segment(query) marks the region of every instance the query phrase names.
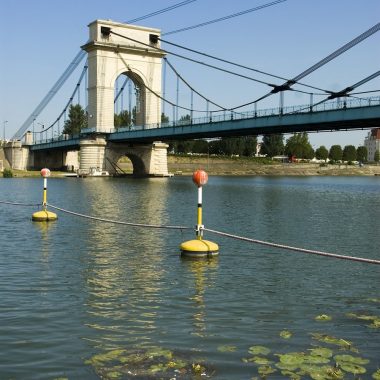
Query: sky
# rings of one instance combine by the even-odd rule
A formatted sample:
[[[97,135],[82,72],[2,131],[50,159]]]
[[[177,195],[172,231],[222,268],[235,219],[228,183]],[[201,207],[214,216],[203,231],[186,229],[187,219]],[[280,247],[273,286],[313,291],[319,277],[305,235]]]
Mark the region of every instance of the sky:
[[[118,22],[124,22],[179,3],[181,0],[107,0],[0,0],[1,27],[0,84],[0,137],[5,126],[6,139],[12,137],[52,87],[88,39],[88,24],[97,19],[108,19]],[[221,22],[165,36],[168,41],[285,78],[293,78],[379,22],[380,0],[287,0],[272,6]],[[352,85],[379,70],[380,56],[380,31],[308,76],[302,79],[302,83],[333,91],[338,91]],[[169,55],[168,59],[182,76],[196,89],[210,99],[227,107],[233,107],[256,99],[271,90],[268,86],[221,73]],[[271,0],[196,0],[184,6],[138,22],[139,25],[161,29],[162,33],[166,33],[250,9],[271,2]],[[50,125],[62,110],[75,86],[84,65],[80,65],[66,84],[36,121],[36,125]],[[333,144],[361,146],[368,131],[312,133],[308,136],[314,148],[324,145],[329,148]],[[211,61],[207,62],[274,84],[282,84],[281,80]],[[294,92],[285,92],[284,97],[284,106],[308,104],[310,96]],[[258,109],[279,107],[279,97],[278,93],[259,103]],[[380,77],[359,87],[356,91],[380,90]],[[167,49],[203,61],[207,59],[162,44]],[[183,91],[180,96],[180,105],[189,106],[188,94]],[[325,98],[320,96],[314,96],[315,101]],[[371,96],[380,96],[379,91]],[[170,87],[175,92],[175,84]]]

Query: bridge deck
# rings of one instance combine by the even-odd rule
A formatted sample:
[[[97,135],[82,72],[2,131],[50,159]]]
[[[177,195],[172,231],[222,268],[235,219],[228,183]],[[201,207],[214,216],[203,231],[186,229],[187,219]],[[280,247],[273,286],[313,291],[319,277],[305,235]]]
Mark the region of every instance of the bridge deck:
[[[99,133],[106,136],[107,140],[113,142],[127,142],[150,143],[154,141],[163,141],[231,136],[256,135],[279,133],[289,133],[307,131],[320,131],[376,128],[380,126],[380,98],[376,102],[365,106],[331,109],[309,112],[305,111],[284,114],[264,113],[266,114],[242,113],[227,114],[217,117],[196,119],[186,124],[177,125],[141,126],[135,126],[130,129],[124,128],[108,133]],[[35,151],[51,149],[77,150],[81,139],[99,132],[87,130],[80,135],[73,138],[61,136],[57,138],[36,143],[31,146],[31,150]]]

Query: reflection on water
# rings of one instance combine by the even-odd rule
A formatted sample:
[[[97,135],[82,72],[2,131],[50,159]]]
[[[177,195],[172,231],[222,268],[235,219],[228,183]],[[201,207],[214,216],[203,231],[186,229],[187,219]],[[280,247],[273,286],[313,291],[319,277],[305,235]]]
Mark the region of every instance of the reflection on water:
[[[89,253],[85,278],[88,295],[87,301],[89,320],[85,325],[98,331],[91,339],[104,350],[117,347],[122,348],[131,343],[145,344],[151,340],[151,333],[156,329],[155,322],[159,307],[163,273],[162,256],[158,253],[165,245],[165,236],[160,233],[103,223],[96,221],[89,226],[87,234]],[[116,182],[101,181],[94,186],[90,182],[86,188],[87,197],[96,201],[91,203],[91,215],[119,221],[155,224],[165,224],[165,206],[168,193],[165,188],[165,183],[152,180],[144,181],[142,192],[138,193],[131,182],[132,190],[126,189],[125,199]],[[128,328],[126,332],[124,322],[128,319]]]
[[[206,320],[206,313],[205,294],[206,290],[215,286],[215,278],[218,265],[218,258],[209,259],[203,260],[182,258],[182,261],[191,274],[191,279],[193,280],[193,284],[189,284],[189,288],[193,290],[193,292],[189,298],[193,305],[193,320],[194,330],[191,334],[201,337],[207,337]]]

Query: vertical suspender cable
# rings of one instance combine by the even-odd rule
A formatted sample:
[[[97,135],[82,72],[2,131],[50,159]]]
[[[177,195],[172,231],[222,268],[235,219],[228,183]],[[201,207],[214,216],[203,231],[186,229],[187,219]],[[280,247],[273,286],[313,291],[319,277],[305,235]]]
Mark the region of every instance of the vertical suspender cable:
[[[166,75],[167,65],[166,58],[164,58],[163,75],[163,99],[165,99],[166,97]],[[163,100],[162,101],[162,112],[165,116],[165,103],[167,103]]]
[[[192,125],[193,117],[193,107],[194,109],[193,104],[193,90],[191,90],[191,103],[190,120],[190,121]]]
[[[179,96],[179,78],[177,75],[177,80],[176,97],[176,121],[178,121],[178,112]]]
[[[132,116],[132,81],[130,81],[129,84],[128,102],[128,107],[130,118],[130,123],[132,124],[133,117]]]
[[[314,111],[313,110],[313,93],[310,93],[310,112]]]
[[[88,69],[88,61],[86,61],[86,72],[84,77],[85,83],[84,87],[85,87],[84,91],[85,95],[85,109],[88,113]]]

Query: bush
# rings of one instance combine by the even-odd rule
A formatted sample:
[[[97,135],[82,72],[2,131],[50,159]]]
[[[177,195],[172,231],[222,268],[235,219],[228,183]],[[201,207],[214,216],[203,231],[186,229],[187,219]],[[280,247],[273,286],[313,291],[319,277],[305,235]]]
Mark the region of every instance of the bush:
[[[5,168],[3,172],[3,177],[6,178],[11,178],[13,177],[13,173],[11,169],[9,169]]]

